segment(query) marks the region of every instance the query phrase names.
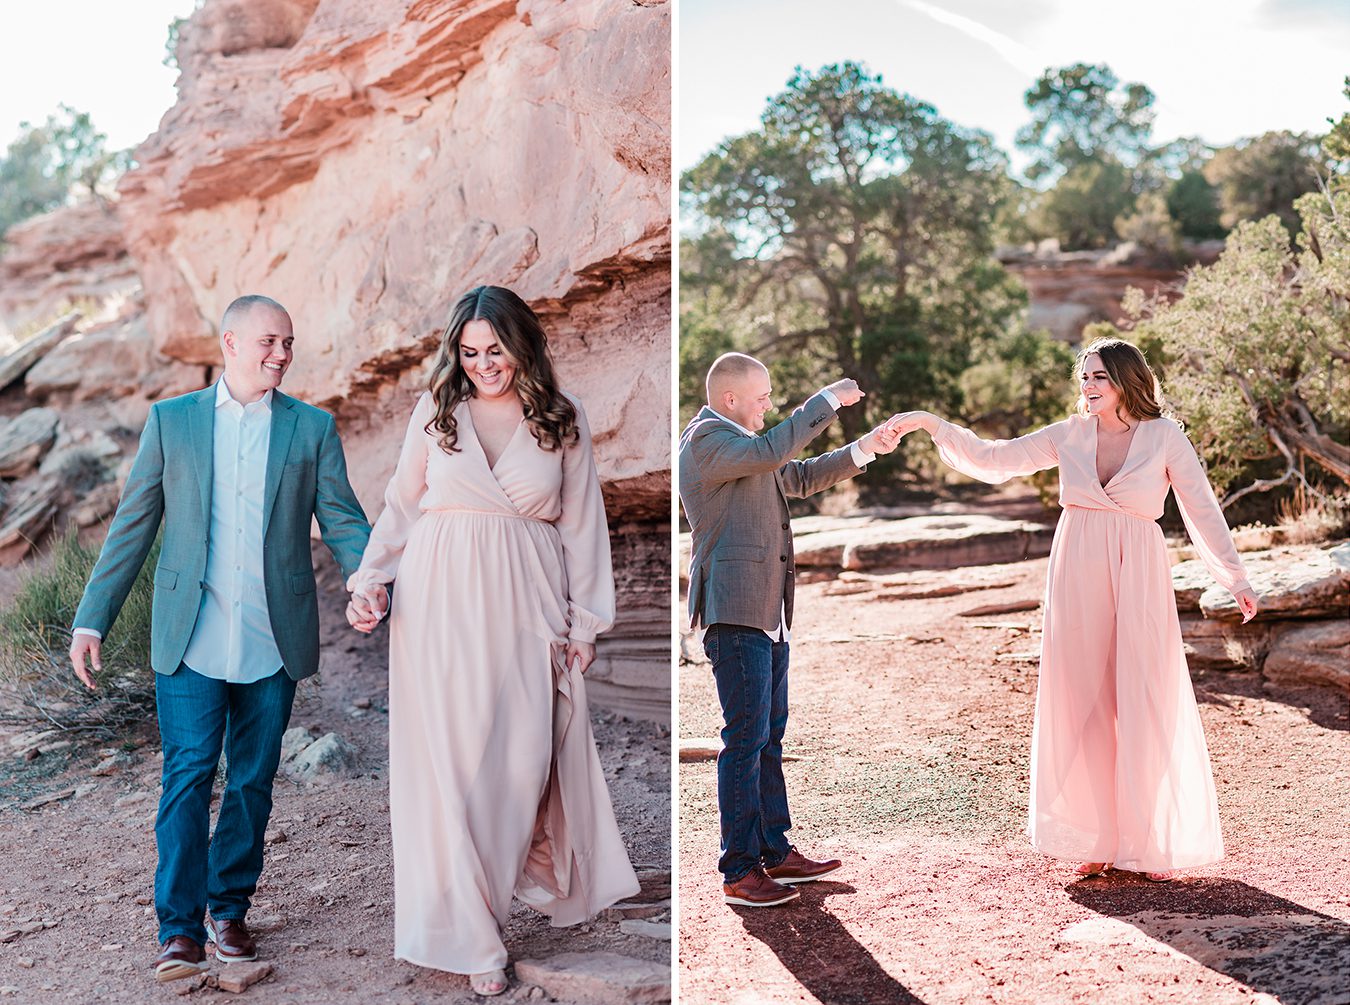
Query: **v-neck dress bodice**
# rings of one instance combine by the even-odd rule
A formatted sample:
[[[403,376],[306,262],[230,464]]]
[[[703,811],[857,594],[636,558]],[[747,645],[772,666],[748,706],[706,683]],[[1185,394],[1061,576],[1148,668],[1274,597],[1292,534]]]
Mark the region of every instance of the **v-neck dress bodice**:
[[[438,433],[425,431],[434,413],[431,394],[423,394],[412,413],[397,467],[359,569],[348,588],[395,582],[390,618],[390,798],[395,874],[395,955],[410,962],[458,973],[480,973],[502,967],[507,955],[499,934],[514,896],[550,916],[555,925],[574,924],[639,891],[612,809],[590,726],[583,676],[562,659],[567,641],[591,642],[613,622],[615,601],[607,522],[586,419],[576,399],[578,439],[559,450],[545,450],[522,422],[493,466],[486,460],[466,402],[456,407],[457,451],[442,450]]]
[[[968,430],[943,421],[934,436],[942,461],[968,475],[992,483],[1058,466],[1062,509],[1049,557],[1035,723],[1033,728],[1028,828],[1033,844],[1046,854],[1075,862],[1112,862],[1122,869],[1161,871],[1205,865],[1222,859],[1223,846],[1207,749],[1185,659],[1165,542],[1157,522],[1172,490],[1194,546],[1215,579],[1233,593],[1249,586],[1223,515],[1192,445],[1178,425],[1165,418],[1143,421],[1136,429],[1122,467],[1103,486],[1096,471],[1097,419],[1077,416],[1012,440],[984,441]]]

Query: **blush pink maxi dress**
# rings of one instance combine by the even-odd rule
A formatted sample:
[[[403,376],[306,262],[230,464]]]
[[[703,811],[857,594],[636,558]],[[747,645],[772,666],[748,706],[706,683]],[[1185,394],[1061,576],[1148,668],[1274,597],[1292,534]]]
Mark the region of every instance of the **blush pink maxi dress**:
[[[640,889],[616,823],[591,730],[583,676],[562,664],[566,640],[590,642],[613,622],[615,597],[607,526],[588,425],[576,399],[579,440],[558,452],[541,449],[523,420],[494,466],[489,466],[465,402],[455,410],[459,451],[447,454],[424,428],[433,415],[432,398],[425,392],[415,407],[380,517],[349,588],[396,582],[390,617],[390,802],[395,878],[395,957],[417,964],[466,975],[504,967],[508,956],[500,936],[514,896],[550,916],[555,926],[576,924]]]
[[[1208,753],[1184,654],[1168,556],[1158,520],[1170,487],[1197,552],[1220,585],[1235,593],[1250,586],[1220,508],[1190,441],[1177,425],[1166,418],[1143,421],[1137,426],[1121,469],[1103,486],[1096,476],[1097,418],[1076,416],[1020,438],[990,442],[944,420],[934,438],[943,462],[968,475],[992,483],[1059,466],[1061,515],[1052,544],[1046,585],[1041,662],[1032,743],[1028,830],[1033,845],[1048,856],[1077,862],[1108,862],[1132,871],[1166,871],[1215,863],[1224,853]]]

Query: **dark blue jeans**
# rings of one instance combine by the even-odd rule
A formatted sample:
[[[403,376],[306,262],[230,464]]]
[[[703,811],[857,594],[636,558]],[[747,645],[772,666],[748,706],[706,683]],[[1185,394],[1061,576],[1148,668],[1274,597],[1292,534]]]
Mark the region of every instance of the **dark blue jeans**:
[[[156,674],[156,694],[163,753],[162,792],[155,829],[159,856],[155,880],[155,898],[161,943],[180,934],[205,943],[204,913],[208,907],[214,919],[244,919],[263,865],[264,832],[272,809],[272,783],[279,763],[281,737],[289,722],[296,686],[284,670],[252,684],[235,684],[205,677],[183,665],[172,675]],[[212,786],[223,745],[227,760],[227,779],[214,836],[209,835]]]
[[[791,847],[785,835],[791,826],[782,766],[782,741],[788,717],[788,642],[775,642],[761,629],[729,624],[714,624],[707,628],[703,646],[712,664],[724,720],[723,747],[717,761],[717,772],[722,854],[718,866],[727,882],[734,882],[758,865],[775,866],[782,861]]]

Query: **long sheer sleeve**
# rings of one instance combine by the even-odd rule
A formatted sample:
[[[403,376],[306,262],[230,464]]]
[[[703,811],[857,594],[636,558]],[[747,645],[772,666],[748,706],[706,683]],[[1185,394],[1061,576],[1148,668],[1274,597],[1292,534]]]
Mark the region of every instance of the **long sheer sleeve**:
[[[933,437],[942,461],[963,474],[986,482],[995,484],[1056,466],[1059,462],[1059,441],[1068,423],[1057,423],[1023,436],[1005,440],[983,440],[970,430],[939,419],[940,425]]]
[[[405,546],[420,513],[420,504],[426,492],[427,463],[429,438],[423,429],[432,417],[433,407],[430,392],[424,392],[415,406],[408,426],[396,469],[386,489],[384,508],[373,528],[358,569],[347,581],[348,591],[362,591],[376,584],[389,583],[395,579]]]
[[[597,635],[610,627],[615,619],[615,591],[608,529],[600,483],[592,449],[591,433],[583,410],[576,398],[569,396],[576,409],[578,439],[563,448],[563,479],[561,493],[561,514],[556,523],[563,544],[568,594],[569,637],[572,642],[593,643]]]
[[[1166,474],[1177,500],[1179,509],[1191,540],[1199,556],[1218,584],[1233,593],[1250,588],[1245,569],[1233,541],[1221,508],[1193,446],[1183,431],[1169,421],[1166,448]]]

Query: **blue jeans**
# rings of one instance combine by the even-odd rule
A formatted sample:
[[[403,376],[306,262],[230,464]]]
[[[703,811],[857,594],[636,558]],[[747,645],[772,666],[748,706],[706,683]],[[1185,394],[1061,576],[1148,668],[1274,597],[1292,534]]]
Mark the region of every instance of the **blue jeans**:
[[[791,826],[782,766],[782,741],[788,717],[788,642],[774,642],[759,628],[717,623],[707,627],[703,646],[712,664],[724,720],[723,749],[716,760],[722,853],[718,867],[727,882],[735,882],[759,864],[770,868],[782,862],[791,847],[785,835]]]
[[[164,756],[161,797],[155,831],[159,855],[155,879],[155,898],[161,944],[179,934],[205,944],[204,914],[207,908],[215,919],[244,919],[263,864],[264,833],[272,807],[272,784],[280,759],[281,737],[289,722],[296,685],[284,670],[251,684],[234,684],[202,676],[183,664],[174,675],[156,674],[158,718]],[[227,779],[214,836],[209,836],[211,792],[223,744],[227,760]]]

